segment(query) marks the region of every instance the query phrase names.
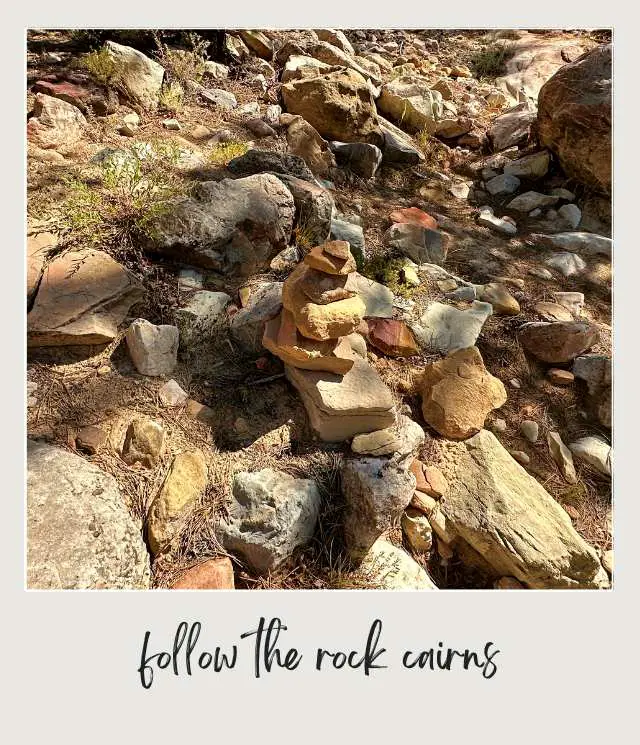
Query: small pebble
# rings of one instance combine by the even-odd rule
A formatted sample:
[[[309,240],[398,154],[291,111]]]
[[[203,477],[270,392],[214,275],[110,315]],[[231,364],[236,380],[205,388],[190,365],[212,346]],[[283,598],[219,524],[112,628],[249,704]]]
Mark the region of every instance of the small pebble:
[[[550,368],[547,373],[547,377],[553,384],[563,386],[570,385],[574,382],[575,378],[574,374],[571,372],[566,370],[555,368]]]
[[[528,465],[530,462],[530,458],[528,454],[523,451],[509,451],[511,456],[518,462],[523,465]]]
[[[537,422],[530,420],[525,420],[521,422],[519,429],[521,433],[529,442],[534,443],[537,441],[539,432],[539,426]]]
[[[493,431],[497,433],[502,433],[506,432],[507,428],[507,424],[505,420],[500,418],[494,420],[491,426]]]
[[[516,389],[520,389],[521,388],[521,384],[519,380],[516,378],[514,378],[509,380],[510,385],[514,388]]]

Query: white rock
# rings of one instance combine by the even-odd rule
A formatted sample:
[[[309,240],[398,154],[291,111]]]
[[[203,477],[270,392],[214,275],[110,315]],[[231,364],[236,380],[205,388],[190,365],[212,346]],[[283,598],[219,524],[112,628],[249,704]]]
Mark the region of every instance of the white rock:
[[[548,259],[545,263],[558,271],[566,277],[581,273],[587,266],[583,259],[576,254],[569,252],[561,252]]]
[[[424,569],[403,550],[383,539],[379,538],[373,545],[363,560],[359,572],[372,580],[374,584],[388,590],[434,590],[438,589]]]
[[[567,483],[576,484],[578,481],[574,466],[572,454],[562,440],[558,432],[547,432],[547,442],[551,456],[559,467]]]
[[[517,228],[514,223],[504,218],[499,218],[494,215],[491,207],[480,207],[480,213],[478,219],[478,223],[485,226],[493,229],[498,232],[508,235],[513,235],[517,233]]]
[[[574,204],[566,204],[558,209],[558,214],[569,223],[572,229],[576,229],[581,221],[582,214],[580,209]]]
[[[598,470],[602,474],[611,476],[611,446],[606,442],[600,438],[595,436],[586,436],[569,444],[569,448],[574,456],[588,463]]]
[[[179,332],[177,326],[165,325],[154,325],[144,319],[136,319],[130,326],[126,333],[126,341],[129,353],[136,368],[140,374],[152,376],[162,376],[170,374],[176,366],[179,340]]]
[[[159,398],[163,405],[171,407],[180,406],[184,404],[188,399],[188,395],[175,380],[171,379],[164,384],[158,391]]]
[[[468,310],[461,311],[451,306],[436,302],[430,304],[420,318],[415,321],[409,323],[418,343],[426,349],[443,353],[452,352],[456,350],[474,346],[485,321],[493,312],[492,304],[474,301]]]

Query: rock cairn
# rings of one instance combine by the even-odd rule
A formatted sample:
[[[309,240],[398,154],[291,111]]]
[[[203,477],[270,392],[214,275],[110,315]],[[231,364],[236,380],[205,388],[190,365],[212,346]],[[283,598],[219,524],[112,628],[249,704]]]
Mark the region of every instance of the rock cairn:
[[[307,410],[312,427],[324,441],[342,441],[357,434],[385,428],[396,422],[391,392],[366,360],[366,345],[358,330],[364,328],[365,304],[354,289],[347,289],[349,277],[356,269],[356,263],[347,241],[335,240],[313,247],[284,283],[282,293],[283,308],[280,314],[266,324],[262,345],[285,362],[286,376],[300,394]]]

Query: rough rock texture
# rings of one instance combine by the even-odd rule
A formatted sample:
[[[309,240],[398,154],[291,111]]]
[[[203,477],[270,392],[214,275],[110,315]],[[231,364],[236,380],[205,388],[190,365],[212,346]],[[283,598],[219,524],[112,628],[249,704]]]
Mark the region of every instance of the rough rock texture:
[[[345,545],[352,560],[358,564],[382,533],[389,528],[411,501],[416,481],[406,462],[398,463],[394,460],[375,458],[347,459],[341,468],[342,488],[346,501],[346,508],[344,520]]]
[[[145,418],[141,418],[131,422],[127,430],[122,451],[123,460],[130,466],[140,464],[148,468],[155,466],[163,451],[165,436],[165,431],[161,423]]]
[[[137,50],[108,40],[105,48],[112,59],[116,64],[119,83],[126,93],[127,97],[134,103],[151,110],[156,108],[164,77],[164,69],[161,65]]]
[[[379,537],[372,546],[362,561],[360,570],[373,584],[381,589],[390,590],[434,590],[438,589],[421,565],[411,558],[406,551]]]
[[[179,342],[179,332],[177,327],[169,325],[154,325],[144,319],[136,319],[127,330],[125,339],[130,356],[138,372],[143,375],[157,376],[171,375],[177,363],[177,354]]]
[[[229,523],[221,522],[217,529],[218,534],[227,551],[238,554],[257,574],[266,574],[284,562],[298,546],[305,545],[312,537],[317,520],[321,501],[321,497],[315,481],[307,479],[297,479],[287,474],[270,469],[264,469],[257,472],[240,472],[235,475],[233,485],[233,498],[229,510]]]
[[[574,361],[573,372],[576,378],[583,380],[587,383],[590,401],[594,409],[598,421],[604,426],[611,428],[611,382],[611,359],[601,355],[589,355],[579,357]]]
[[[227,169],[236,176],[245,177],[262,173],[269,172],[276,174],[285,174],[308,181],[313,182],[315,178],[303,159],[297,155],[289,153],[283,153],[253,148],[231,160],[227,165]]]
[[[264,347],[288,364],[302,369],[324,371],[342,375],[349,371],[353,365],[354,359],[348,338],[344,337],[319,342],[302,336],[296,328],[295,319],[289,310],[283,309],[280,315],[267,322],[262,342]]]
[[[429,351],[437,351],[443,354],[474,346],[485,321],[492,313],[492,306],[488,303],[474,301],[468,310],[461,311],[454,307],[437,302],[431,303],[419,318],[409,324],[419,344]]]
[[[408,136],[399,128],[379,115],[378,120],[384,137],[383,158],[383,164],[419,165],[425,158],[424,154],[419,150]]]
[[[323,372],[305,371],[286,365],[285,370],[287,378],[298,391],[307,411],[311,425],[321,439],[325,441],[337,442],[346,440],[360,433],[370,432],[391,426],[395,421],[393,398],[390,391],[373,368],[361,358],[355,358],[353,367],[343,376]]]
[[[483,286],[478,295],[479,300],[491,304],[494,313],[501,315],[517,315],[520,311],[520,305],[503,284],[497,282],[493,282]]]
[[[419,264],[426,263],[443,264],[446,257],[446,247],[443,235],[440,231],[427,228],[415,224],[405,223],[399,223],[391,226],[384,237],[386,243]]]
[[[315,175],[323,177],[327,176],[330,170],[336,166],[335,158],[326,140],[322,138],[315,128],[300,116],[295,116],[293,121],[289,125],[287,131],[287,141],[290,151],[304,160],[311,172]]]
[[[536,119],[536,110],[525,102],[504,113],[495,119],[487,134],[492,145],[494,151],[501,151],[518,144],[527,139],[532,125]]]
[[[347,69],[287,83],[282,86],[283,99],[287,111],[301,116],[308,122],[326,139],[348,142],[366,142],[382,147],[384,138],[378,126],[375,103],[373,97],[364,77],[355,71]]]
[[[574,457],[584,461],[604,475],[611,476],[611,446],[604,440],[599,437],[593,436],[585,436],[569,444],[568,446]]]
[[[234,575],[232,562],[226,556],[208,560],[184,571],[176,581],[172,584],[171,589],[178,590],[219,590],[234,589]]]
[[[380,110],[389,116],[410,132],[425,130],[431,135],[437,130],[437,121],[443,117],[443,101],[441,93],[430,88],[430,83],[427,79],[411,75],[398,77],[385,84],[377,103]]]
[[[58,244],[58,235],[49,231],[43,232],[39,232],[41,228],[36,231],[35,229],[31,232],[27,233],[27,267],[26,288],[27,302],[28,304],[33,300],[41,278],[44,265],[48,255]]]
[[[103,251],[69,251],[52,261],[44,271],[33,307],[27,318],[27,338],[29,346],[104,344],[114,339],[131,306],[143,298],[143,289],[124,268]]]
[[[241,38],[249,49],[254,52],[257,56],[267,60],[271,60],[273,56],[273,52],[272,43],[266,35],[260,31],[244,29],[238,31]]]
[[[536,243],[542,246],[563,250],[575,253],[581,256],[600,255],[611,258],[612,254],[612,239],[604,236],[580,231],[566,232],[549,235],[534,233],[530,234],[530,239]]]
[[[418,450],[425,440],[425,434],[421,427],[407,416],[400,415],[397,424],[391,427],[373,432],[356,435],[351,443],[351,447],[354,452],[362,455],[383,456],[389,456],[397,453],[401,456],[406,456]]]
[[[282,306],[282,290],[283,284],[279,282],[265,282],[253,290],[246,305],[231,317],[230,324],[230,332],[232,337],[240,346],[245,353],[260,353],[262,349],[262,341],[265,331],[266,323],[280,313]]]
[[[433,363],[426,367],[422,387],[422,410],[425,421],[443,436],[453,439],[465,439],[475,434],[482,428],[489,412],[503,405],[507,399],[506,391],[502,382],[490,374],[485,367],[480,353],[475,346],[449,354],[445,359]]]
[[[365,179],[371,179],[375,174],[382,160],[382,151],[377,146],[366,143],[346,143],[334,141],[329,144],[339,166],[349,169],[358,175]]]
[[[118,98],[114,90],[99,86],[92,82],[89,76],[80,76],[74,73],[72,80],[38,81],[32,87],[33,93],[42,93],[64,101],[76,107],[85,115],[90,111],[96,116],[103,116],[117,112]]]
[[[569,362],[585,352],[598,341],[599,334],[596,327],[586,322],[577,321],[548,323],[540,322],[527,323],[523,326],[519,334],[519,340],[526,349],[539,359],[545,362],[555,364]]]
[[[186,306],[177,310],[174,316],[175,324],[179,330],[180,346],[183,349],[202,343],[212,338],[226,316],[225,309],[231,300],[230,296],[225,293],[202,290],[193,294],[190,298]]]
[[[408,507],[402,516],[401,522],[403,533],[413,552],[418,553],[430,553],[433,541],[433,532],[430,524],[425,514],[416,508]]]
[[[278,177],[290,191],[293,197],[296,211],[296,224],[303,232],[304,236],[311,245],[320,245],[329,239],[332,225],[332,214],[335,208],[333,198],[328,190],[304,180],[279,173]]]
[[[136,526],[113,477],[76,455],[44,443],[27,440],[27,587],[31,589],[148,589],[150,582],[149,556],[143,541],[140,528]]]
[[[291,193],[277,176],[264,173],[234,180],[226,179],[219,182],[200,182],[194,190],[194,195],[177,201],[149,227],[155,236],[148,248],[179,258],[183,262],[227,273],[239,273],[245,276],[267,268],[271,259],[289,244],[295,213],[294,200]]]
[[[608,581],[595,551],[575,530],[568,515],[537,481],[518,465],[492,434],[484,429],[472,438],[456,446],[456,478],[448,478],[451,488],[441,510],[459,537],[472,546],[501,575],[515,577],[531,588],[596,588],[608,585]]]
[[[81,139],[86,119],[77,107],[58,98],[39,93],[37,96],[32,114],[27,123],[27,138],[30,143],[42,149],[56,148],[63,145],[72,145]]]
[[[578,60],[561,68],[542,88],[539,95],[537,128],[540,141],[554,153],[568,176],[606,195],[611,194],[612,146],[612,69],[612,44],[605,44],[585,55]]]
[[[567,483],[574,484],[578,483],[578,481],[573,461],[572,453],[562,440],[559,432],[547,432],[547,442],[551,456],[560,469],[564,478]]]
[[[178,533],[182,519],[204,490],[207,482],[207,466],[204,457],[200,451],[178,453],[175,457],[162,487],[150,506],[147,524],[149,545],[154,555],[167,549]]]
[[[507,41],[511,53],[505,63],[505,74],[495,80],[495,86],[516,102],[524,100],[534,104],[538,101],[541,88],[568,60],[574,60],[582,54],[584,49],[579,43],[562,38],[547,38],[531,33],[521,33],[520,38]]]

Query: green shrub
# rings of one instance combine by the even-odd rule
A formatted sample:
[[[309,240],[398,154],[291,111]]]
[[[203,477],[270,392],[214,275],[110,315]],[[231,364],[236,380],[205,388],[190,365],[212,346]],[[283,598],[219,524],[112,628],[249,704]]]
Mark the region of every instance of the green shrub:
[[[249,149],[247,144],[239,141],[230,141],[232,142],[217,143],[212,149],[209,154],[209,160],[216,165],[226,165],[229,161],[246,153]]]
[[[415,290],[415,288],[405,284],[402,279],[402,270],[408,260],[401,258],[394,258],[380,254],[365,263],[361,273],[365,276],[386,286],[396,295],[407,298],[411,296]]]
[[[171,113],[177,113],[182,110],[184,101],[184,91],[181,85],[176,82],[172,82],[162,87],[159,97],[159,104],[161,108]]]
[[[107,86],[113,86],[119,82],[120,74],[120,69],[118,64],[109,53],[106,47],[84,55],[78,60],[78,66],[90,74],[93,79],[97,82]]]
[[[485,47],[471,58],[471,65],[476,77],[480,79],[485,78],[494,78],[502,75],[505,71],[506,62],[513,56],[514,52],[513,46],[509,44],[492,44]]]

